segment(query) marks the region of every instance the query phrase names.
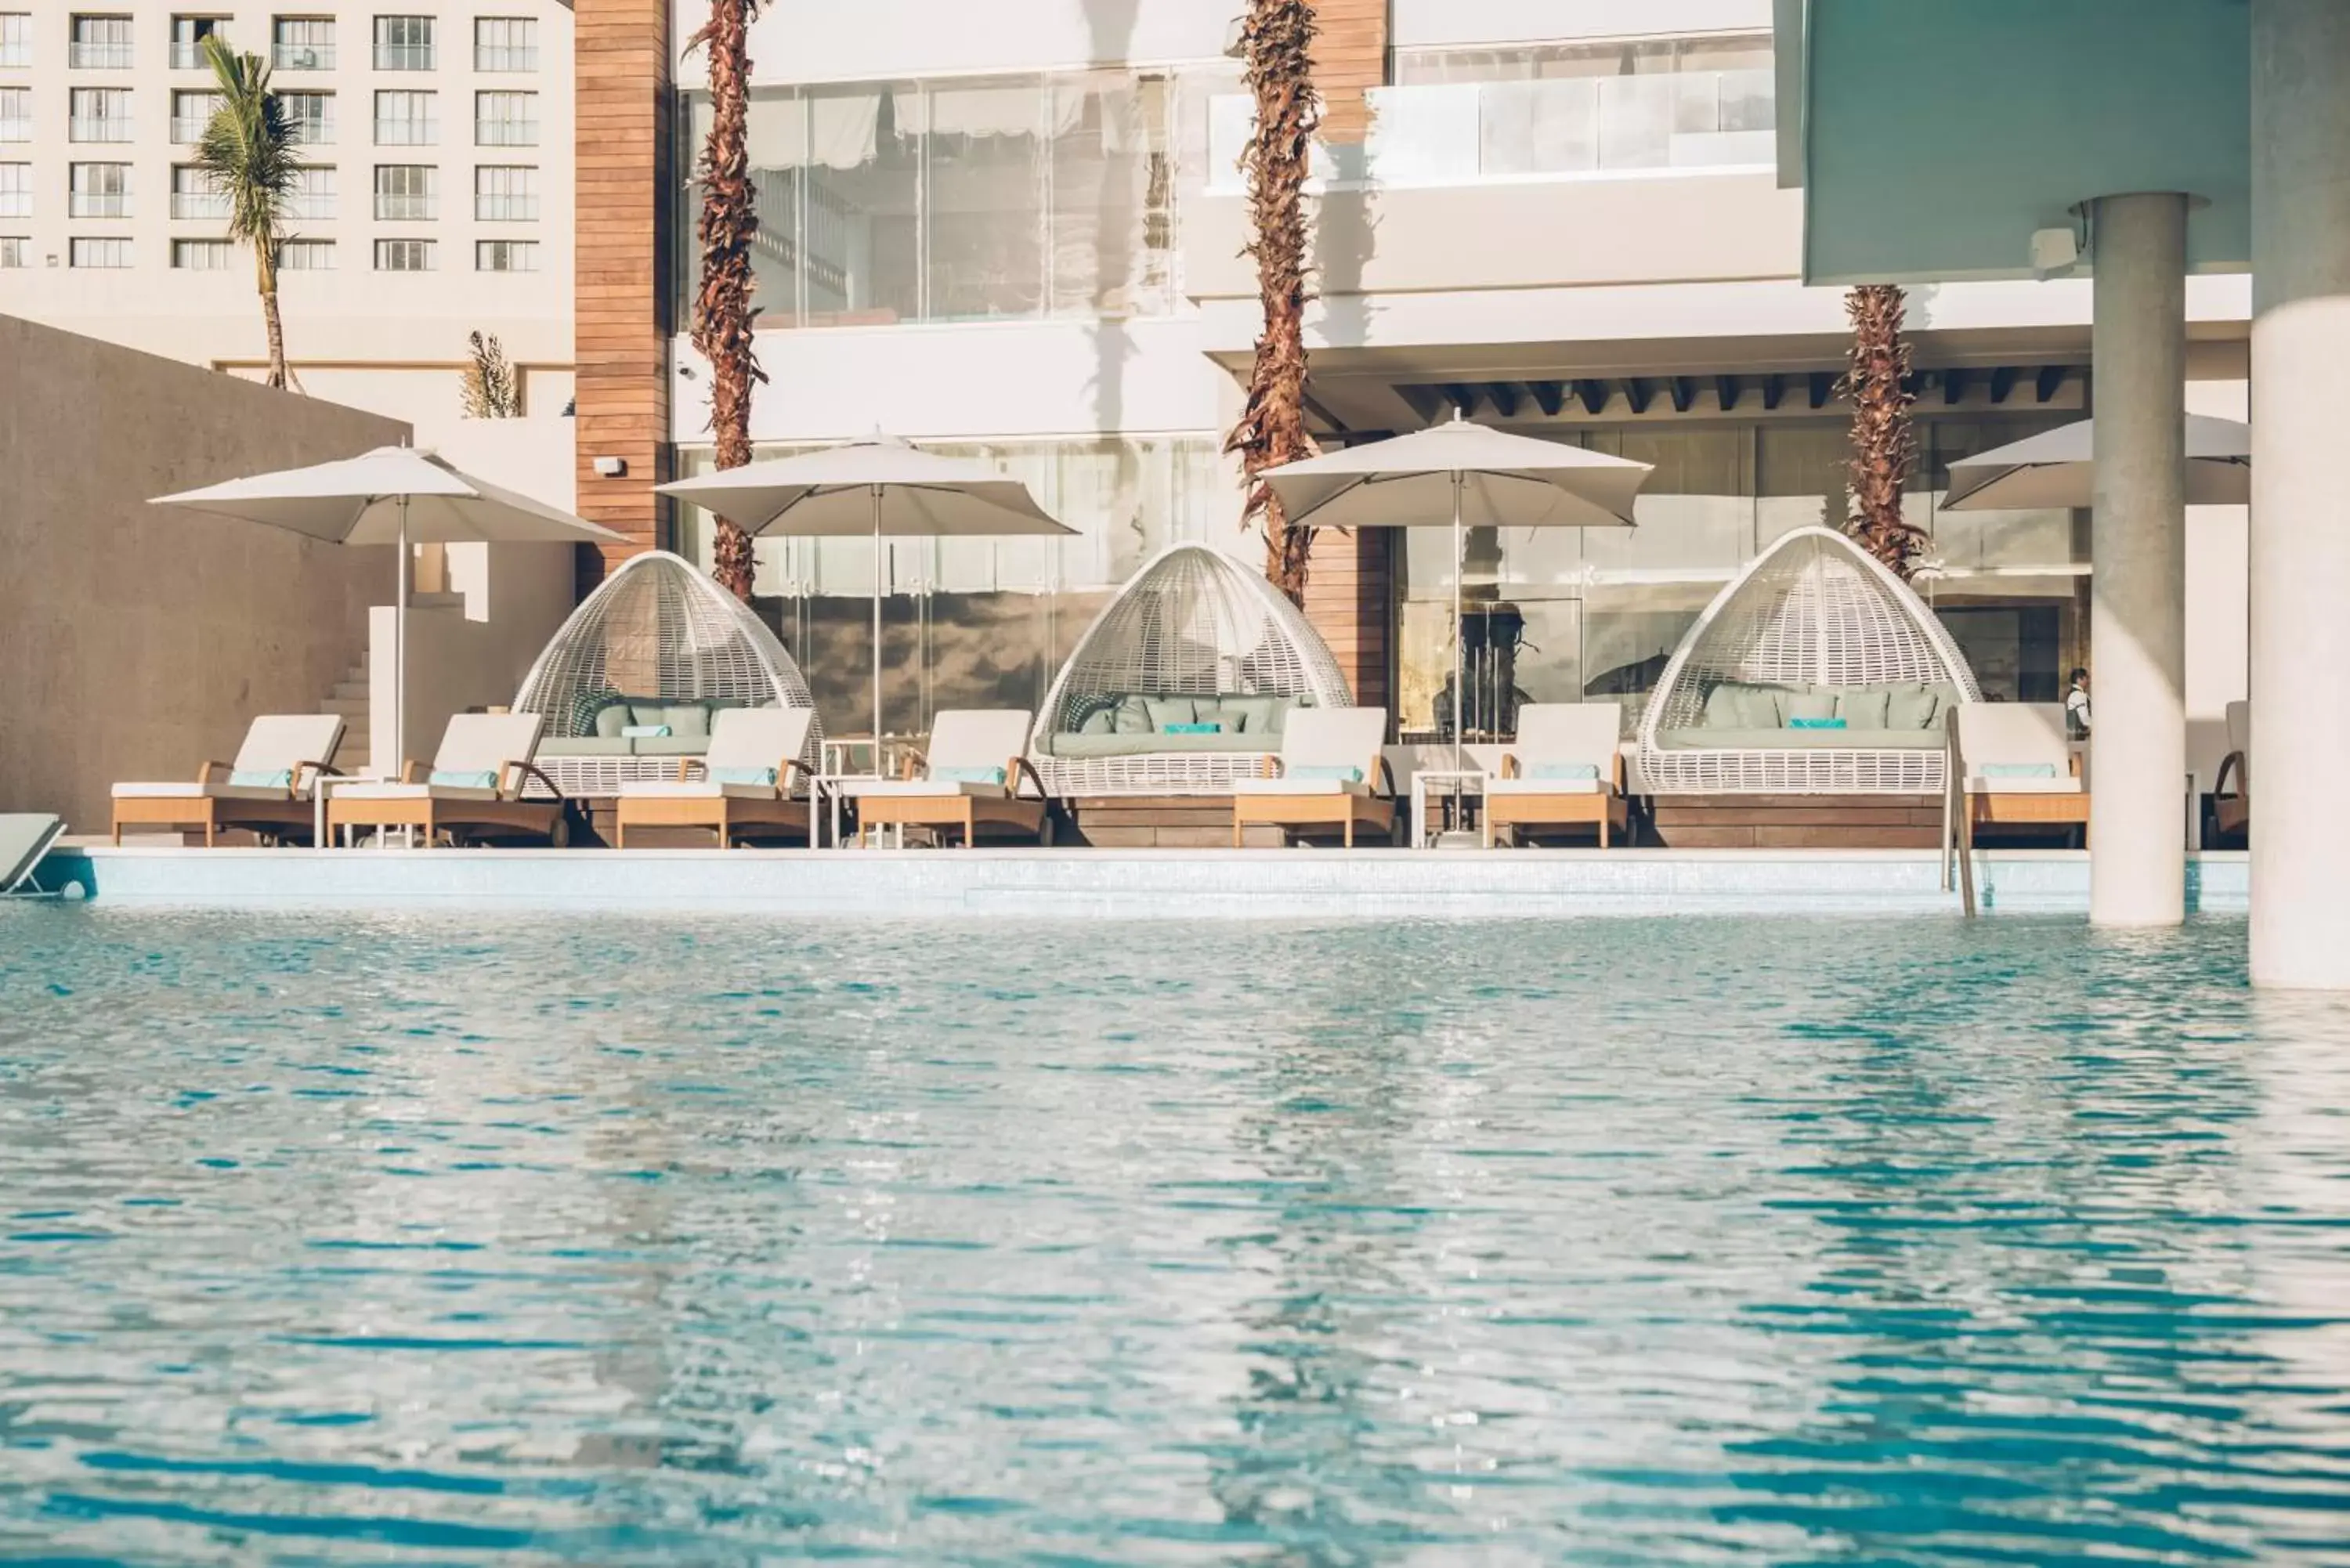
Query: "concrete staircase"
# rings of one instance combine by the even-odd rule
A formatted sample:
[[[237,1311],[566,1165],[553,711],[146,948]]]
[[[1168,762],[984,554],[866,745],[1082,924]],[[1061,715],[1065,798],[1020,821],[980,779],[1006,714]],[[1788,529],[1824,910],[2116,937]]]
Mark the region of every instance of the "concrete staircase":
[[[369,684],[372,654],[364,652],[320,703],[319,712],[341,715],[347,726],[335,764],[343,773],[355,774],[367,773],[370,760],[370,710]]]

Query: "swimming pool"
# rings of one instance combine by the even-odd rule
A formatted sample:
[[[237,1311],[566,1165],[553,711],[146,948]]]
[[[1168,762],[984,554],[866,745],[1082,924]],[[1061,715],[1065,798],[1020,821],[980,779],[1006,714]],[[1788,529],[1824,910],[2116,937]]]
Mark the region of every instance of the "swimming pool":
[[[2162,937],[2095,938],[2074,920],[1672,920],[1216,926],[534,919],[527,926],[110,912],[99,905],[0,911],[0,1554],[138,1563],[666,1562],[1894,1563],[2350,1563],[2350,1012],[2246,991],[2241,923],[2210,919]]]

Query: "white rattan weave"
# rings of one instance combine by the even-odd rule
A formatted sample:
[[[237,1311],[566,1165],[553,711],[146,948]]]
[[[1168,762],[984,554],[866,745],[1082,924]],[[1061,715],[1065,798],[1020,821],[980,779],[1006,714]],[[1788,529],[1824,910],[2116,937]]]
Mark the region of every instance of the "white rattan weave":
[[[545,715],[548,741],[591,733],[595,699],[607,692],[682,701],[709,700],[743,707],[815,708],[811,692],[800,670],[772,631],[741,603],[683,558],[665,551],[633,556],[577,607],[530,670],[515,699],[515,710]],[[679,756],[541,756],[538,764],[571,795],[616,795],[620,782],[676,777]],[[812,764],[822,754],[821,718],[812,721],[805,760]]]
[[[1945,759],[1942,750],[1713,750],[1660,746],[1659,732],[1698,728],[1709,692],[1721,682],[1804,686],[1859,686],[1908,681],[1954,684],[1970,702],[1981,698],[1971,670],[1944,626],[1911,589],[1846,535],[1822,526],[1794,530],[1769,546],[1716,597],[1678,647],[1646,707],[1639,727],[1640,765],[1654,793],[1934,794],[1944,788]]]
[[[1260,772],[1263,753],[1177,753],[1093,759],[1058,759],[1039,753],[1035,739],[1076,728],[1092,701],[1107,695],[1135,692],[1176,695],[1254,694],[1308,699],[1317,707],[1351,707],[1352,695],[1335,659],[1304,615],[1268,582],[1240,561],[1209,545],[1190,542],[1170,546],[1149,562],[1099,614],[1059,673],[1041,707],[1031,742],[1032,760],[1052,794],[1066,795],[1221,794],[1236,779]]]

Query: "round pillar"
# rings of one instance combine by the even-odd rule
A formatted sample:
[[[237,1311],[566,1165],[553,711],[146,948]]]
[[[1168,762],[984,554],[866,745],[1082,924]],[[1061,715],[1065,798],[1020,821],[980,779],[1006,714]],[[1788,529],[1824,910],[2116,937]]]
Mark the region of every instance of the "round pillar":
[[[2250,683],[2252,717],[2250,967],[2256,986],[2350,990],[2350,488],[2339,457],[2350,409],[2350,170],[2342,156],[2350,140],[2350,7],[2336,0],[2251,0],[2252,264]]]
[[[2091,636],[2095,714],[2090,742],[2092,922],[2103,926],[2174,925],[2184,919],[2186,732],[2184,704],[2185,542],[2184,432],[2186,195],[2158,192],[2108,195],[2093,202],[2093,339],[2095,486],[2092,524]]]

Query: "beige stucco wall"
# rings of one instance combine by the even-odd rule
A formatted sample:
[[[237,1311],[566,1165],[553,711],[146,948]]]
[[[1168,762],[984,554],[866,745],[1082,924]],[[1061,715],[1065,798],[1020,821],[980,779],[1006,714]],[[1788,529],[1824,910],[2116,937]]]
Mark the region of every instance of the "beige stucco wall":
[[[325,461],[403,438],[407,427],[378,416],[0,316],[0,810],[57,810],[78,831],[104,831],[110,780],[190,777],[203,760],[230,758],[251,716],[266,711],[313,711],[362,649],[368,603],[390,590],[390,552],[317,544],[272,528],[146,505],[148,498],[256,472]]]

